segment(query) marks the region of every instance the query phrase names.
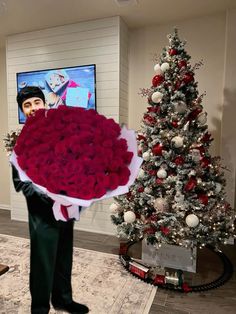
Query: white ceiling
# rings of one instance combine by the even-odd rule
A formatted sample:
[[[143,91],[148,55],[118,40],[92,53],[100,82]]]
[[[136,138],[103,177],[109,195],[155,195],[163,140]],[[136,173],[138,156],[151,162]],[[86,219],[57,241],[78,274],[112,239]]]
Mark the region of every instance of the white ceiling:
[[[154,24],[160,24],[207,15],[217,14],[231,8],[236,8],[236,0],[4,0],[0,0],[0,46],[4,46],[6,36],[13,34],[31,31],[89,20],[120,15],[130,28],[136,28]],[[130,5],[117,6],[117,1],[127,4],[130,1]]]

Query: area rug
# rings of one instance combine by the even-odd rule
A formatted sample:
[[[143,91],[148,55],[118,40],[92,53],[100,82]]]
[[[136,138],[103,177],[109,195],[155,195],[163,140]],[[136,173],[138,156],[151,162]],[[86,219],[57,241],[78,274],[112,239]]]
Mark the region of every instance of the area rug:
[[[117,255],[102,253],[78,248],[74,248],[74,253],[73,274],[72,279],[74,299],[87,305],[90,309],[90,314],[148,314],[156,292],[156,288],[141,281],[131,275],[124,270],[120,263]],[[29,266],[29,240],[5,235],[0,235],[0,263],[6,264],[10,267],[9,271],[0,277],[0,314],[30,314],[30,298],[28,282]],[[64,313],[51,309],[50,314]]]

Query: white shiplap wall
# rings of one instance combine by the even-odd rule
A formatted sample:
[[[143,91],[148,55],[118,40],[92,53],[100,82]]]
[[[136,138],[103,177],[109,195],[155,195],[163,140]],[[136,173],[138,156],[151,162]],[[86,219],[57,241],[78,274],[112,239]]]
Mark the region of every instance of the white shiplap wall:
[[[8,107],[8,124],[9,130],[19,128],[18,121],[16,98],[16,73],[19,72],[65,67],[87,64],[96,64],[96,88],[97,108],[98,112],[118,122],[127,122],[128,108],[127,97],[128,89],[128,30],[124,22],[118,17],[113,17],[102,19],[63,26],[11,36],[8,37],[7,42],[6,58],[7,62],[7,85]],[[113,234],[115,229],[110,220],[109,205],[113,200],[107,200],[94,204],[83,212],[80,222],[76,224],[76,228],[84,230],[109,234]],[[24,198],[21,193],[16,193],[11,185],[11,211],[12,219],[19,220],[27,220],[27,211]]]

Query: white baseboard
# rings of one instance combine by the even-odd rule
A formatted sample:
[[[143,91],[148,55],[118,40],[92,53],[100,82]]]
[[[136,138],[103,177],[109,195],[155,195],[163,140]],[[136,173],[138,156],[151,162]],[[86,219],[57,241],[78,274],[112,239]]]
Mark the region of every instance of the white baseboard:
[[[10,210],[10,205],[2,204],[0,204],[0,209],[6,210]]]

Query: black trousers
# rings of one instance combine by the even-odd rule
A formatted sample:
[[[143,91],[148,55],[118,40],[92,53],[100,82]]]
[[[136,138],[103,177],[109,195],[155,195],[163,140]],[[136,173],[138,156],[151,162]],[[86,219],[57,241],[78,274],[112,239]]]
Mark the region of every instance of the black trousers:
[[[50,298],[52,298],[52,303],[66,304],[72,301],[71,275],[72,267],[73,243],[73,228],[74,222],[72,221],[67,222],[57,221],[51,215],[47,215],[47,217],[35,214],[29,213],[30,245],[31,249],[30,262],[30,289],[32,301],[31,306],[31,313],[39,313],[41,314],[48,313],[50,308]]]
[[[17,192],[22,191],[26,199],[28,209],[29,217],[30,245],[31,250],[30,261],[30,289],[32,301],[31,306],[31,314],[45,314],[49,312],[50,306],[50,298],[53,304],[66,304],[72,301],[71,275],[72,267],[73,243],[73,231],[74,221],[63,222],[55,220],[52,209],[53,204],[53,200],[34,188],[31,182],[21,182],[18,172],[14,166],[12,168],[12,174],[14,186]]]

